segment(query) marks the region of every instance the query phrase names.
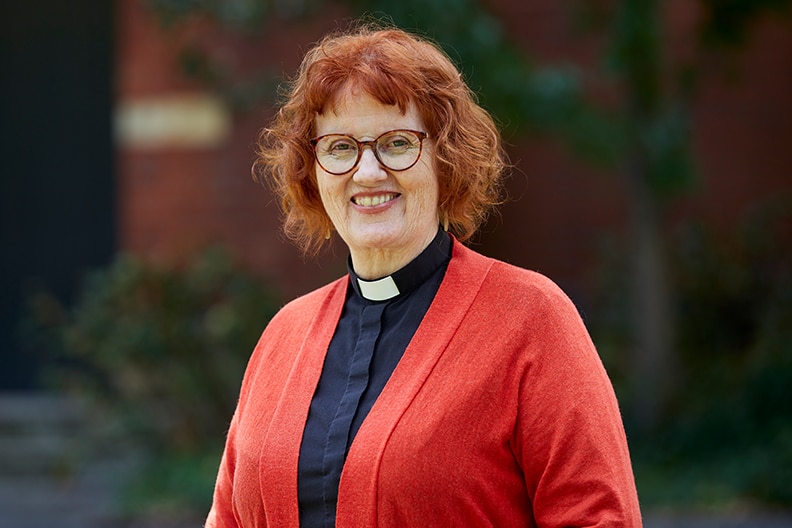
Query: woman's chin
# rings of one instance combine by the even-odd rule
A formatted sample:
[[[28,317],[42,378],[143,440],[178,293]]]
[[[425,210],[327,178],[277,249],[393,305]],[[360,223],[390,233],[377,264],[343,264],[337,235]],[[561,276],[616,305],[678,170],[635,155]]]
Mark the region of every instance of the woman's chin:
[[[432,239],[436,232],[436,227],[430,222],[407,222],[390,220],[384,222],[358,223],[352,222],[344,234],[344,240],[353,254],[366,252],[377,251],[393,252],[399,254],[420,252],[428,241]]]
[[[368,230],[351,234],[348,243],[351,249],[357,249],[362,251],[373,250],[382,250],[397,249],[401,246],[398,234],[391,231],[382,229],[384,230]]]

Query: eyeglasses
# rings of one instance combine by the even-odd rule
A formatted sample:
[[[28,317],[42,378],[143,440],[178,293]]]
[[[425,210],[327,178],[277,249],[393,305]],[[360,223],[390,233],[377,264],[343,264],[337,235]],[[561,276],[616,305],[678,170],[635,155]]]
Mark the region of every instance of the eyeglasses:
[[[423,140],[429,136],[426,132],[407,130],[393,130],[384,133],[375,139],[367,141],[360,141],[351,136],[343,134],[330,134],[317,137],[310,140],[317,162],[324,171],[334,175],[342,175],[353,169],[360,161],[364,146],[370,146],[377,160],[385,167],[393,171],[404,171],[415,165],[421,156]]]

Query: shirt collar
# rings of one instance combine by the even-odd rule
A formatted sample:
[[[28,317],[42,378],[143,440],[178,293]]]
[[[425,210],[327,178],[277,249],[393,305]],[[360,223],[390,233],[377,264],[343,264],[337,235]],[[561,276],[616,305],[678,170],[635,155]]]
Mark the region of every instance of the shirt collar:
[[[355,272],[352,265],[351,255],[348,259],[348,269],[350,277],[350,283],[357,294],[370,301],[384,301],[409,293],[425,281],[440,267],[450,260],[452,245],[451,237],[441,229],[438,229],[438,233],[429,245],[412,261],[392,274],[372,281],[361,279]]]

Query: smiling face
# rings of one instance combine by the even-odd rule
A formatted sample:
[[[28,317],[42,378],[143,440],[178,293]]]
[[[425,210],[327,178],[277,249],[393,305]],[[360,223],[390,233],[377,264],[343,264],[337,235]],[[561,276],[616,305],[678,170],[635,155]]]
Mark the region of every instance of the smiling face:
[[[410,262],[432,241],[438,229],[438,181],[433,165],[433,148],[430,138],[423,142],[423,152],[415,165],[405,171],[392,171],[380,164],[370,147],[364,147],[359,164],[345,174],[336,175],[325,172],[319,164],[315,164],[318,187],[324,207],[335,228],[350,250],[355,271],[365,279],[374,279],[390,274]],[[425,127],[414,105],[410,105],[404,114],[395,106],[385,105],[366,93],[358,90],[348,89],[338,97],[335,106],[315,118],[316,135],[346,134],[362,141],[375,139],[385,132],[400,129],[424,131]]]

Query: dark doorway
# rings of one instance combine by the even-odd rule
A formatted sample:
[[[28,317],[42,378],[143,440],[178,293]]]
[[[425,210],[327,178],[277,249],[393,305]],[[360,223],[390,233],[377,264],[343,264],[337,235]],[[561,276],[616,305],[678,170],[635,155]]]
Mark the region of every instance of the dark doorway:
[[[27,296],[38,290],[48,291],[69,304],[84,272],[108,263],[115,250],[113,148],[111,133],[113,61],[113,2],[106,0],[32,0],[0,2],[0,233],[0,311],[0,390],[37,389],[39,361],[20,331]]]

